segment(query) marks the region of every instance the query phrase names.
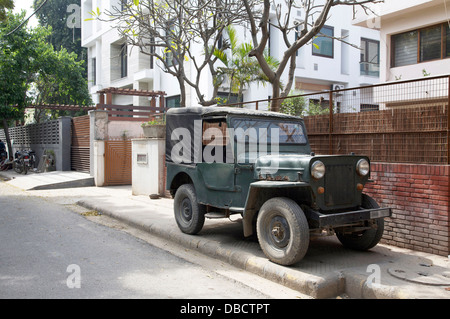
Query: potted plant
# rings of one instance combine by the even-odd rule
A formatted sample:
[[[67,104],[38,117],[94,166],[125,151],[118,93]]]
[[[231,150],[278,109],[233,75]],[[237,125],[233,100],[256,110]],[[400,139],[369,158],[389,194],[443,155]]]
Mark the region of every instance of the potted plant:
[[[166,133],[165,128],[165,119],[163,118],[157,118],[151,120],[147,122],[142,123],[141,127],[143,128],[143,133],[145,137],[154,138],[164,138]]]

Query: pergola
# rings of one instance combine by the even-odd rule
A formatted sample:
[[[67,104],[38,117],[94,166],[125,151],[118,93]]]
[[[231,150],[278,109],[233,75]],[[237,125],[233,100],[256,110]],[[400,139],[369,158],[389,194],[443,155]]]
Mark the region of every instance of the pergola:
[[[147,120],[150,118],[164,114],[167,109],[165,107],[165,97],[166,93],[161,91],[154,91],[131,89],[109,87],[96,92],[99,94],[99,102],[96,107],[97,110],[108,110],[110,119],[119,120],[127,120],[140,121]],[[123,105],[113,105],[113,95],[122,95],[144,97],[150,97],[150,105],[145,106]],[[157,107],[157,99],[159,99],[159,104]]]
[[[152,98],[151,103],[151,107],[156,107],[156,98],[159,98],[160,103],[159,107],[164,109],[164,97],[167,93],[160,91],[155,91],[141,90],[133,89],[117,88],[112,87],[106,88],[96,92],[100,95],[99,106],[104,104],[111,105],[112,103],[112,95],[126,95],[131,96],[150,97]],[[106,103],[104,102],[106,97]]]

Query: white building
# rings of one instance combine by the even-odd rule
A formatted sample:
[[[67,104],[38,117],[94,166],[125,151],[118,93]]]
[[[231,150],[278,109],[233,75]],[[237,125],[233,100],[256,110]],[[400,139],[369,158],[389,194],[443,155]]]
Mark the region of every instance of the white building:
[[[304,93],[322,91],[338,88],[358,87],[373,84],[379,82],[379,31],[375,29],[370,29],[352,24],[352,9],[349,5],[333,8],[323,30],[324,33],[335,38],[344,37],[346,41],[362,48],[361,50],[332,38],[320,37],[314,40],[318,44],[318,48],[309,43],[298,51],[297,58],[297,68],[295,74],[295,89]],[[166,102],[169,107],[177,106],[179,99],[179,89],[177,80],[170,75],[165,73],[158,67],[158,63],[147,55],[139,53],[137,49],[126,45],[124,39],[120,38],[117,31],[108,23],[92,20],[86,21],[90,16],[89,12],[98,8],[102,11],[110,9],[114,6],[120,6],[121,0],[82,0],[82,46],[88,48],[88,60],[89,88],[95,102],[98,102],[97,91],[104,88],[113,87],[160,91],[166,92]],[[252,101],[270,98],[272,91],[270,85],[263,86],[254,84],[245,90],[243,101]],[[276,58],[281,57],[285,49],[277,30],[271,30],[270,41],[270,54]],[[149,105],[143,98],[124,96],[112,101],[113,104],[128,105]],[[198,105],[195,92],[187,85],[187,105]],[[251,42],[250,33],[242,27],[242,42]],[[202,88],[207,96],[212,93],[212,87],[208,87],[210,82],[206,79]],[[305,13],[299,10],[295,13],[300,22]],[[282,81],[286,82],[287,68]],[[223,88],[223,93],[228,94],[227,88]],[[263,109],[268,106],[260,105],[259,109]]]
[[[381,82],[415,79],[428,75],[436,76],[450,73],[450,1],[446,0],[385,0],[385,2],[374,5],[373,8],[376,15],[367,16],[361,12],[354,24],[363,27],[372,26],[380,30],[380,41],[381,45],[380,56],[380,78]]]

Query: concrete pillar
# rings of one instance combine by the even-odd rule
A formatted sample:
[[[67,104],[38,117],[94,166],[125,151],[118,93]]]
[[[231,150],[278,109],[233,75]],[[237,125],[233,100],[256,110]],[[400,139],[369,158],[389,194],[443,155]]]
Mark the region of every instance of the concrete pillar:
[[[165,149],[165,138],[141,138],[132,140],[132,195],[145,195],[158,194],[163,196],[165,192],[164,163]]]
[[[104,171],[105,165],[104,163],[105,141],[108,137],[108,112],[104,110],[95,110],[89,111],[90,121],[90,175],[93,176],[96,182],[96,186],[104,186]]]
[[[98,140],[94,140],[96,141],[93,141],[93,167],[94,175],[93,173],[95,184],[95,185],[99,187],[104,186],[105,182],[105,141]]]

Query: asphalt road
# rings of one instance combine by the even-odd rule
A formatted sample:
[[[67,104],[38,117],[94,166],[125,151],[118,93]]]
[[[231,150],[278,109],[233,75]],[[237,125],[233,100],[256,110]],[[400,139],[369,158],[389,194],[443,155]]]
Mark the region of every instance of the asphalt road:
[[[199,257],[185,252],[195,263],[179,257],[183,252],[172,247],[172,253],[148,243],[144,237],[134,236],[113,222],[108,223],[103,217],[89,217],[68,206],[59,205],[46,198],[32,196],[26,192],[0,182],[0,298],[16,299],[41,298],[47,299],[96,298],[165,298],[189,299],[224,298],[230,299],[253,298],[299,298],[298,293],[279,287],[268,281],[260,282],[249,275],[229,269],[210,260],[206,261]],[[103,219],[99,222],[91,221],[96,218]]]

